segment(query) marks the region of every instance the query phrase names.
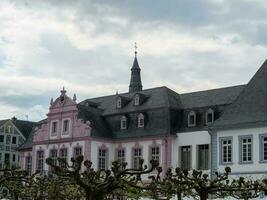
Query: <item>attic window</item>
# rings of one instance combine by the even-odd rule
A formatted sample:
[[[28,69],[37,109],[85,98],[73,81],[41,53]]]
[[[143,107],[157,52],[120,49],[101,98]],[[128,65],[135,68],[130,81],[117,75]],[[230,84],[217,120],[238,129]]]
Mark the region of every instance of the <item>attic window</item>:
[[[144,126],[144,114],[140,113],[138,116],[138,128],[143,128]]]
[[[140,95],[138,94],[136,94],[134,98],[134,105],[137,106],[140,104]]]
[[[208,109],[206,113],[206,124],[208,125],[212,123],[213,123],[214,119],[214,111],[212,109]]]
[[[194,111],[190,111],[188,115],[188,127],[192,127],[196,126],[196,113]]]
[[[118,97],[117,99],[116,106],[117,108],[121,108],[122,106],[122,101],[121,97]]]
[[[127,129],[127,120],[126,116],[122,116],[121,119],[121,123],[120,124],[121,130],[123,130]]]

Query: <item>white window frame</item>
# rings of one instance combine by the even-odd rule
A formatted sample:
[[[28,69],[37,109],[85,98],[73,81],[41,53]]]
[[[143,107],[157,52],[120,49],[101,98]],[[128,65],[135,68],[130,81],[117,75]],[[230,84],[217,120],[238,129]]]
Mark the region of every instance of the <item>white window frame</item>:
[[[198,170],[208,170],[210,167],[210,145],[208,144],[199,144],[197,147],[197,166]],[[203,162],[202,159],[200,157],[200,151],[203,150],[203,151],[205,150],[204,159],[207,159]],[[200,148],[203,146],[208,147],[208,149],[202,149]],[[202,162],[204,163],[202,167],[200,164],[200,162]],[[206,165],[208,166],[205,166]]]
[[[206,120],[206,125],[209,125],[213,123],[214,121],[214,111],[210,108],[209,108],[206,113],[206,118],[205,116]],[[212,116],[212,120],[210,121],[208,121],[209,117],[210,114]]]
[[[145,124],[145,118],[144,114],[140,113],[138,115],[138,128],[144,128]]]
[[[188,127],[195,127],[196,125],[196,112],[194,111],[190,111],[188,114]],[[193,115],[194,119],[194,123],[191,123],[190,120]]]
[[[57,165],[57,164],[58,150],[56,149],[50,149],[49,155],[50,153],[50,158],[52,159],[52,163],[55,165]],[[56,152],[55,153],[55,154],[52,153]]]
[[[159,162],[157,163],[160,163],[160,146],[156,145],[154,145],[149,148],[151,148],[150,151],[151,154],[150,157],[151,160],[155,160]]]
[[[231,136],[227,137],[223,137],[219,138],[219,140],[220,144],[219,142],[220,147],[219,149],[220,155],[219,155],[220,157],[220,165],[228,165],[233,163],[233,137]],[[226,161],[224,161],[224,146],[226,149]],[[229,162],[229,158],[230,156],[231,160]],[[224,142],[227,142],[227,144],[224,144]],[[229,155],[229,151],[230,149],[230,153]],[[230,145],[229,143],[230,140]]]
[[[252,163],[253,163],[253,135],[248,135],[242,136],[244,135],[240,136],[239,137],[239,162],[240,164],[245,163],[245,164]],[[244,143],[243,139],[247,141]],[[244,147],[245,149],[246,152],[244,152]],[[248,141],[249,139],[250,141],[250,142]],[[250,158],[250,160],[247,159]],[[250,153],[249,151],[250,148]],[[245,153],[245,158],[244,156]]]
[[[132,151],[134,152],[132,152],[133,158],[132,156],[133,161],[132,159],[133,167],[134,169],[138,169],[140,164],[140,160],[142,159],[142,152],[143,154],[142,149],[140,146],[136,146],[138,147],[133,147]]]
[[[40,172],[44,171],[44,162],[45,154],[44,150],[38,150],[36,153],[36,170],[39,170]],[[42,158],[39,157],[39,153],[42,152]],[[40,166],[41,168],[42,169],[39,168]]]
[[[79,156],[83,155],[83,150],[82,146],[77,146],[73,148],[73,158],[75,158]],[[78,152],[77,149],[79,149],[80,153],[78,155],[77,152]]]
[[[184,145],[186,146],[181,146],[180,149],[181,153],[180,154],[180,164],[181,168],[187,170],[191,170],[192,166],[192,146],[188,145]],[[183,151],[184,153],[183,149],[189,149],[189,152],[188,150],[186,151],[190,153],[189,154],[188,156],[190,156],[185,159],[187,160],[183,160]],[[185,165],[185,161],[188,161],[187,165],[186,163]]]
[[[264,153],[264,147],[265,143],[267,146],[267,141],[264,141],[264,138],[267,138],[267,133],[263,133],[265,134],[260,134],[259,137],[259,145],[260,143],[259,147],[260,161],[260,163],[267,163],[267,158],[265,160],[264,156],[265,158]],[[267,155],[265,156],[267,157]]]
[[[128,121],[126,116],[122,116],[120,122],[120,129],[122,130],[126,130],[127,128],[127,121]]]
[[[120,148],[116,149],[116,160],[120,163],[121,163],[125,162],[126,154],[125,148]]]
[[[102,147],[98,149],[98,169],[101,170],[106,170],[107,168],[107,163],[108,153],[108,149],[104,147]]]
[[[63,130],[61,132],[62,136],[66,135],[70,135],[71,129],[71,119],[69,118],[65,118],[63,119],[62,120],[61,130]],[[68,121],[68,129],[66,132],[64,129],[64,122],[67,121]]]
[[[58,135],[59,129],[59,120],[51,120],[50,125],[50,136],[52,137],[56,137]],[[53,132],[53,123],[57,122],[55,123],[57,123],[57,128],[56,132]]]
[[[28,175],[31,175],[32,169],[32,156],[31,155],[27,155],[25,158],[25,170],[27,171]]]

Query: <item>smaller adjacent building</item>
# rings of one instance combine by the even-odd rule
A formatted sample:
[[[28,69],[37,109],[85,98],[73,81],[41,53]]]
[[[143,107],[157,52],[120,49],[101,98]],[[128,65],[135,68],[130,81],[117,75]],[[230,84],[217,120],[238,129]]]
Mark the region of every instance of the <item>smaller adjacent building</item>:
[[[18,119],[14,117],[11,119],[0,120],[0,168],[3,168],[4,164],[7,163],[11,164],[13,166],[18,166],[20,159],[18,151],[19,146],[20,146],[25,142],[29,135],[35,123],[30,121],[18,120]]]

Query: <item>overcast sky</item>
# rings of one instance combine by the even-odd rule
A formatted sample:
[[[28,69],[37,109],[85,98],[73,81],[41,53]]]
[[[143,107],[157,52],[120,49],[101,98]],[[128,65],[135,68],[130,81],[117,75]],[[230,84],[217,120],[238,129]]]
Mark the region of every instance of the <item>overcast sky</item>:
[[[139,64],[142,70],[142,79],[144,88],[166,86],[180,93],[196,91],[236,85],[247,83],[267,57],[267,6],[266,1],[252,0],[137,0],[76,0],[0,0],[0,118],[8,118],[15,116],[24,120],[28,114],[29,120],[39,120],[45,117],[48,110],[50,98],[58,96],[61,88],[65,86],[68,95],[72,97],[75,92],[79,102],[86,98],[111,94],[127,92],[134,53],[134,42],[137,42]]]

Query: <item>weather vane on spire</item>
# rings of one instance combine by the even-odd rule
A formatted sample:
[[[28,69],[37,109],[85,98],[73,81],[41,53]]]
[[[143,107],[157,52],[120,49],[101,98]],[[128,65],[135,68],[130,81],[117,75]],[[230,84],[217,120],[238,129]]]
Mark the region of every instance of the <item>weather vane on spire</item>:
[[[135,41],[134,49],[135,47],[135,53],[134,51],[135,54],[135,58],[137,55],[137,43]]]

